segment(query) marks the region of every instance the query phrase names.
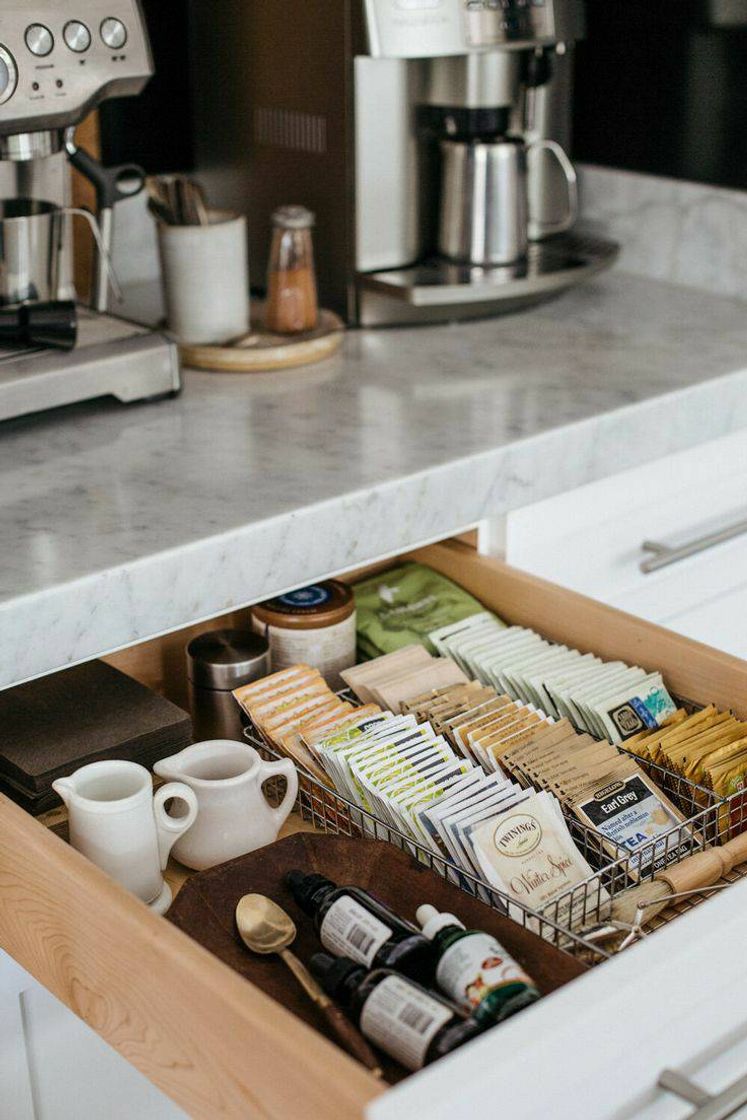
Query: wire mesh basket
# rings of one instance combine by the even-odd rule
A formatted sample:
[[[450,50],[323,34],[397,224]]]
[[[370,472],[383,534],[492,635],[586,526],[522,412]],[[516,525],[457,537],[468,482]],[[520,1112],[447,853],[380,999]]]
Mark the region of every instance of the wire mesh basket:
[[[612,901],[619,893],[654,876],[659,870],[725,838],[725,832],[733,836],[747,825],[747,794],[739,794],[733,799],[719,798],[711,790],[695,784],[657,764],[635,759],[670,798],[685,818],[683,822],[632,853],[606,839],[568,813],[563,813],[575,844],[593,870],[592,876],[568,889],[537,912],[431,850],[350,801],[308,773],[300,771],[297,810],[303,819],[322,833],[383,840],[411,854],[414,858],[459,887],[585,963],[597,964],[614,954],[584,934],[609,921]],[[282,757],[251,723],[245,729],[245,737],[265,759],[272,760]],[[696,903],[696,898],[660,915],[652,929]],[[280,800],[282,779],[268,783],[268,796]],[[340,694],[347,701],[358,703],[349,692]]]

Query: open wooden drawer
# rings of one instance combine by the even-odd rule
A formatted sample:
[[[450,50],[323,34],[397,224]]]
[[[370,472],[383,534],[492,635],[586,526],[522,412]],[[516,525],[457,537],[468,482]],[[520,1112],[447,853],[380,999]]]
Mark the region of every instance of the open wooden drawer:
[[[0,946],[191,1115],[197,1118],[277,1118],[357,1118],[386,1090],[348,1057],[165,921],[155,916],[45,828],[4,798],[0,798]],[[547,636],[602,655],[661,670],[674,693],[697,702],[714,702],[747,718],[747,664],[479,555],[461,543],[453,542],[424,549],[412,555],[454,579],[507,620],[534,628]],[[447,1074],[471,1062],[468,1048],[406,1083],[439,1084]],[[616,960],[571,985],[593,1002],[596,975],[616,967]],[[503,1053],[503,1027],[479,1040],[479,1054]],[[543,1008],[557,1000],[554,995],[520,1016],[525,1031],[543,1020]]]

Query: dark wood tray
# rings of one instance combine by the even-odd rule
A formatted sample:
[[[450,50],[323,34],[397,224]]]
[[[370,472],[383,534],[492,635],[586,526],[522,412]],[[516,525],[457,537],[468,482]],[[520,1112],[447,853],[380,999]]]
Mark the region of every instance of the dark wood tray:
[[[237,902],[246,893],[266,894],[286,909],[296,923],[298,936],[293,949],[306,964],[321,947],[310,919],[299,910],[282,879],[291,868],[323,874],[339,885],[356,885],[370,890],[402,917],[414,922],[416,908],[426,901],[458,916],[466,926],[491,932],[535,981],[542,994],[548,994],[587,971],[584,965],[452,885],[403,852],[383,842],[301,833],[192,877],[182,889],[167,915],[170,921],[326,1037],[331,1037],[324,1020],[278,957],[256,957],[243,946],[236,931],[234,916]],[[394,1063],[385,1063],[386,1078],[394,1083],[406,1075]]]

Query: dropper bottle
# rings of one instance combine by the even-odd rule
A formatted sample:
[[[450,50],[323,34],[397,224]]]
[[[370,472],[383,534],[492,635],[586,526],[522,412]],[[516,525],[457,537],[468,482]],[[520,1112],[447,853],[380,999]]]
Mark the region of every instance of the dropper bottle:
[[[433,945],[417,928],[396,914],[366,890],[355,886],[339,886],[320,874],[291,870],[285,875],[285,881],[299,907],[312,918],[323,947],[334,956],[349,958],[371,969],[388,968],[426,984],[432,981],[435,965]]]
[[[416,916],[426,938],[432,941],[437,958],[436,983],[443,993],[484,1025],[499,1023],[538,1000],[540,993],[534,982],[493,936],[478,930],[468,930],[453,914],[441,913],[432,905],[422,905],[417,911]]]
[[[342,1007],[367,1039],[406,1068],[415,1071],[480,1035],[487,1025],[463,1014],[461,1010],[436,993],[426,991],[422,986],[407,978],[384,968],[368,972],[365,967],[347,958],[335,958],[325,953],[317,953],[311,958],[310,966],[312,973],[329,996]]]

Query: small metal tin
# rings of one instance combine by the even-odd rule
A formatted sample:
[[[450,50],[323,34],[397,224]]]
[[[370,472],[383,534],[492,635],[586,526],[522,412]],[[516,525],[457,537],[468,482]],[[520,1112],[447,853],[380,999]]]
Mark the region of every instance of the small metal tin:
[[[267,675],[270,670],[269,645],[266,638],[249,630],[227,629],[207,632],[192,640],[187,647],[187,666],[190,685],[190,700],[196,739],[242,739],[243,725],[240,708],[231,693],[234,689]]]

